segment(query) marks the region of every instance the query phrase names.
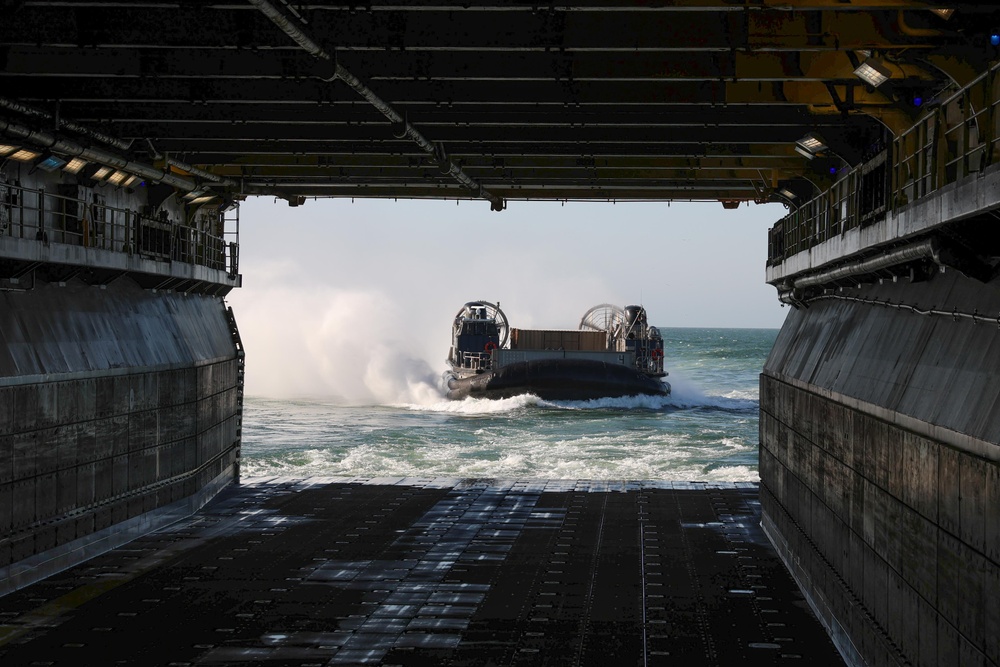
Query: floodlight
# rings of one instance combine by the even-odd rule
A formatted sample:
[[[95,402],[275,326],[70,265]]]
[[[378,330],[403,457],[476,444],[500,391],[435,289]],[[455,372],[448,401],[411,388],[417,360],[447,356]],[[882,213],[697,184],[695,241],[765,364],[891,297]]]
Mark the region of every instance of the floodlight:
[[[945,9],[937,8],[934,9],[929,10],[943,19],[948,20],[954,13],[956,9]]]
[[[63,168],[64,171],[75,174],[78,174],[82,168],[88,164],[88,161],[77,157],[69,161]]]
[[[809,133],[795,143],[801,147],[813,153],[821,152],[827,148],[825,143],[816,133]]]
[[[68,162],[63,158],[51,153],[46,153],[40,157],[34,166],[36,168],[46,172],[52,172],[65,166]]]
[[[781,188],[783,189],[778,190],[778,194],[781,195],[790,200],[796,199],[796,194],[786,188]]]
[[[129,174],[123,171],[118,170],[113,173],[107,178],[107,182],[116,186],[120,186],[128,178]]]
[[[800,154],[809,159],[812,159],[821,153],[825,151],[828,147],[824,140],[818,134],[810,132],[800,139],[796,141],[795,150]]]
[[[187,203],[193,205],[201,205],[215,199],[215,195],[210,194],[194,198]]]
[[[891,78],[891,73],[887,67],[879,60],[873,57],[868,57],[860,66],[854,70],[854,74],[873,87],[877,87]]]
[[[22,149],[15,152],[9,156],[12,159],[25,162],[30,162],[40,157],[41,153],[26,149]]]
[[[90,178],[97,180],[102,180],[113,172],[112,168],[105,166],[101,166],[94,172]]]
[[[0,157],[5,157],[14,152],[18,150],[21,147],[14,145],[0,144]]]

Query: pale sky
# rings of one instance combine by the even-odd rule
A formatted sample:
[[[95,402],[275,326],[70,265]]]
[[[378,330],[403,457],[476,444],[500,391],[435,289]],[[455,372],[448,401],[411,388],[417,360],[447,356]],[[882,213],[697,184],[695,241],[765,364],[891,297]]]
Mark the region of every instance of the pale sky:
[[[251,396],[338,395],[354,400],[394,401],[445,368],[452,318],[467,300],[499,301],[513,328],[576,328],[585,310],[602,302],[645,305],[651,324],[662,327],[728,327],[779,328],[787,311],[778,303],[775,289],[764,282],[767,230],[787,212],[781,205],[743,205],[731,212],[716,203],[603,203],[510,201],[505,212],[492,212],[487,201],[455,201],[319,199],[295,208],[271,198],[252,198],[241,204],[240,265],[244,286],[229,295],[248,356],[247,391]]]

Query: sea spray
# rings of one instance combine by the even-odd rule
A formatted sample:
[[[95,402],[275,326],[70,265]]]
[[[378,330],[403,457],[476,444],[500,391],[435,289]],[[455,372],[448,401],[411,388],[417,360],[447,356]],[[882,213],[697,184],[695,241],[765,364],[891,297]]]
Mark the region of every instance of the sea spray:
[[[439,369],[434,369],[427,360],[433,348],[428,332],[412,327],[417,323],[392,297],[377,290],[350,290],[316,286],[307,290],[297,287],[265,287],[255,291],[255,298],[244,303],[237,314],[248,356],[247,375],[247,393],[279,398],[313,397],[351,404],[433,403],[444,399]]]
[[[702,345],[718,346],[714,330],[663,329],[674,393],[667,397],[631,397],[582,402],[547,402],[528,395],[501,400],[448,401],[433,390],[441,371],[417,364],[386,387],[365,390],[393,397],[388,404],[348,405],[342,400],[281,400],[247,397],[244,422],[244,476],[323,475],[353,478],[400,476],[596,479],[642,479],[724,481],[752,481],[757,479],[758,416],[757,386],[759,370],[777,332],[765,330],[726,331],[735,349],[723,365],[703,363]]]

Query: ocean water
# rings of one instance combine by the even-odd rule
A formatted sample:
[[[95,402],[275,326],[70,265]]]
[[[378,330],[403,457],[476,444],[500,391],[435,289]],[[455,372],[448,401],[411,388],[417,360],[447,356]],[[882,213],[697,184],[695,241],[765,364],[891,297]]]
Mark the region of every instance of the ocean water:
[[[639,397],[581,402],[548,402],[528,395],[499,401],[480,399],[449,401],[432,390],[421,392],[419,402],[378,405],[350,405],[326,398],[283,400],[249,396],[245,402],[243,434],[243,477],[314,475],[365,478],[384,476],[577,479],[648,479],[698,481],[758,481],[758,376],[778,331],[769,329],[661,328],[672,393],[669,397]]]

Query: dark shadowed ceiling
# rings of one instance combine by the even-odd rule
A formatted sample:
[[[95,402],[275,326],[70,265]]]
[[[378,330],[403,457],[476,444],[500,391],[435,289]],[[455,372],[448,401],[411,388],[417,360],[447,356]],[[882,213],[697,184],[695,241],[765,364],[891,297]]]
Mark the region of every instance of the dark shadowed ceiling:
[[[892,0],[690,0],[633,2],[586,0],[570,5],[547,2],[293,2],[285,0],[134,2],[66,1],[6,2],[0,26],[0,141],[72,150],[90,148],[171,171],[217,193],[274,194],[296,203],[311,196],[484,198],[500,209],[505,199],[686,200],[769,201],[782,189],[805,197],[830,183],[843,167],[857,164],[928,109],[949,85],[967,83],[998,57],[989,37],[1000,24],[1000,5]],[[877,88],[863,82],[853,70],[871,56],[891,77]],[[796,151],[796,141],[815,133],[828,148],[810,159]]]

